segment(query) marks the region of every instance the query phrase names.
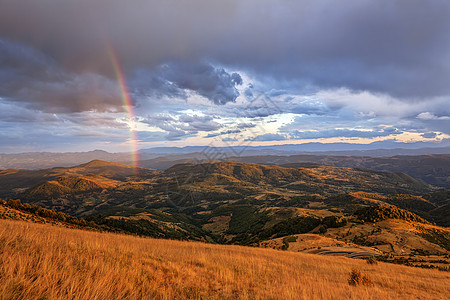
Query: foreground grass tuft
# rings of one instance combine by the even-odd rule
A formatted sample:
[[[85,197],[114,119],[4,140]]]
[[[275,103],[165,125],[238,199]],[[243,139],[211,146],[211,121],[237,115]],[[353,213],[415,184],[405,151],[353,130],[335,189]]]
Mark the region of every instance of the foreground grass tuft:
[[[371,285],[372,283],[370,279],[360,271],[356,269],[353,269],[350,274],[348,281],[349,284],[354,286],[359,285]]]

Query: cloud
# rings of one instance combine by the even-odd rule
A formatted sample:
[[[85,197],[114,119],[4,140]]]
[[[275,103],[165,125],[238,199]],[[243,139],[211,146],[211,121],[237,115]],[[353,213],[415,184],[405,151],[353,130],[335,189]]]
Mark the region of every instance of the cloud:
[[[218,136],[225,135],[236,134],[241,132],[240,128],[235,130],[229,130],[216,133],[211,133],[206,136],[206,138],[216,137]]]
[[[244,140],[246,141],[278,141],[287,140],[288,138],[284,135],[280,134],[266,133],[267,134],[257,135],[259,136],[251,137]]]
[[[228,102],[234,102],[239,95],[236,86],[241,85],[243,81],[241,77],[237,72],[229,73],[222,68],[215,67],[210,64],[202,62],[188,63],[190,62],[170,62],[158,66],[153,69],[138,69],[134,74],[130,82],[134,91],[141,95],[161,97],[165,96],[172,97],[186,97],[186,91],[193,91],[213,102],[218,105],[222,105]]]
[[[326,138],[339,137],[350,138],[354,137],[363,138],[368,138],[383,137],[385,136],[401,134],[402,132],[396,129],[391,127],[380,131],[368,130],[341,129],[331,129],[315,131],[293,131],[290,136],[294,139],[313,139]]]
[[[164,130],[168,134],[164,136],[166,140],[178,140],[186,138],[190,136],[195,136],[200,131],[214,131],[219,129],[223,126],[216,122],[213,117],[209,116],[204,116],[183,114],[176,117],[169,114],[160,113],[162,114],[154,114],[142,120],[142,122],[154,127]]]
[[[54,122],[58,120],[57,116],[53,114],[44,113],[40,111],[32,110],[6,101],[2,101],[0,97],[0,118],[1,122],[10,123],[31,123],[31,122],[44,124],[45,123],[50,123]]]
[[[225,137],[227,138],[223,138],[222,141],[225,142],[235,142],[239,140],[237,138],[229,137]]]
[[[447,134],[450,134],[450,117],[447,115],[450,114],[449,108],[444,105],[434,108],[435,112],[431,112],[429,111],[420,113],[415,117],[410,118],[410,126],[417,129],[422,132],[439,132]],[[429,109],[433,109],[433,107],[426,107]]]
[[[7,152],[49,151],[86,151],[86,149],[107,149],[109,145],[114,146],[110,149],[117,149],[117,145],[123,143],[129,135],[129,131],[127,127],[121,126],[110,127],[100,123],[88,125],[75,121],[73,122],[59,116],[45,122],[30,122],[21,120],[17,122],[6,122],[0,121],[0,152]],[[128,151],[128,147],[124,149],[120,151]]]
[[[245,122],[247,123],[243,122],[245,123],[240,123],[235,126],[239,129],[252,128],[256,127],[256,124],[255,123]]]
[[[128,134],[121,94],[108,51],[112,48],[117,55],[133,101],[136,119],[159,129],[141,135],[148,141],[181,140],[194,136],[189,142],[202,144],[204,137],[237,138],[247,137],[252,132],[258,132],[260,141],[338,137],[387,137],[404,132],[440,137],[442,133],[450,134],[450,84],[450,39],[448,35],[450,8],[449,1],[394,0],[381,3],[367,0],[344,0],[336,4],[334,0],[300,1],[285,0],[281,6],[276,0],[183,1],[55,0],[37,1],[15,0],[0,3],[0,126],[18,135],[36,125],[43,133],[46,129],[54,141],[64,134],[61,128],[68,128],[66,134],[77,136],[93,136],[103,131],[115,141],[121,133],[126,140]],[[234,133],[227,133],[227,129],[242,130]]]
[[[444,0],[430,1],[413,0],[409,1],[393,0],[388,3],[364,0],[359,1],[351,0],[340,1],[338,6],[333,0],[301,1],[286,1],[282,5],[272,0],[261,0],[213,2],[204,0],[195,0],[187,2],[154,1],[66,0],[31,1],[17,0],[3,3],[0,12],[0,36],[13,40],[18,40],[52,57],[58,64],[78,73],[88,72],[112,76],[113,71],[106,55],[106,44],[111,44],[115,49],[126,72],[145,66],[151,69],[161,64],[177,60],[190,63],[206,58],[226,66],[233,66],[265,78],[282,86],[286,82],[301,89],[314,86],[320,89],[344,87],[354,91],[367,90],[376,93],[383,93],[409,101],[447,95],[450,91],[447,80],[450,76],[448,29],[450,25],[450,3]],[[231,94],[224,98],[216,97],[215,103],[228,102]],[[240,79],[231,74],[233,84],[239,84]]]
[[[437,134],[434,132],[427,132],[429,133],[424,133],[420,135],[424,138],[428,138],[431,139],[436,138]]]
[[[187,124],[188,125],[181,128],[185,128],[183,129],[194,131],[192,130],[199,131],[213,131],[218,129],[222,127],[222,125],[221,125],[215,121],[213,117],[209,116],[190,115],[184,114],[185,115],[180,115],[178,120],[183,123]]]
[[[47,112],[61,112],[66,113],[88,111],[119,111],[123,110],[117,83],[114,81],[97,74],[91,73],[76,74],[64,71],[50,58],[39,52],[24,45],[0,39],[0,62],[2,67],[0,71],[0,96],[10,101],[25,104],[32,108]]]
[[[113,78],[109,78],[92,72],[79,74],[68,71],[60,67],[53,59],[34,49],[19,43],[14,43],[4,39],[0,39],[0,60],[2,67],[0,71],[0,96],[8,101],[26,105],[31,108],[45,112],[58,113],[68,113],[88,111],[112,112],[122,112],[123,108],[118,82]],[[222,68],[218,68],[206,63],[179,63],[164,64],[153,70],[137,70],[131,80],[131,91],[136,98],[146,96],[187,98],[187,91],[193,91],[217,104],[223,104],[234,101],[240,95],[235,86],[242,85],[242,77],[237,73],[228,73]]]
[[[300,114],[309,114],[324,115],[330,112],[330,108],[323,101],[313,100],[300,100],[294,101],[297,99],[291,99],[290,97],[286,99],[286,101],[290,107],[289,106],[289,110],[291,113]]]
[[[417,118],[425,121],[430,120],[450,120],[450,117],[448,116],[441,116],[439,117],[433,114],[433,113],[428,112],[424,112],[417,115]]]

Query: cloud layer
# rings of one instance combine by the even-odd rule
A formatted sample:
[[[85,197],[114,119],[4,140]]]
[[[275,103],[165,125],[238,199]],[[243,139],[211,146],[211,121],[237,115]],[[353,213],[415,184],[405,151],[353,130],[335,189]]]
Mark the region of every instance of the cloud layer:
[[[160,65],[153,69],[140,69],[135,72],[133,77],[130,82],[134,91],[138,93],[138,96],[169,97],[186,97],[186,91],[193,91],[219,105],[234,101],[240,95],[236,87],[242,84],[242,78],[237,72],[229,73],[222,68],[216,68],[210,64],[202,62],[194,63],[179,62],[177,63],[168,63]]]
[[[450,34],[450,2],[445,0],[426,1],[418,0],[345,0],[337,2],[332,0],[286,0],[281,2],[273,0],[223,1],[194,0],[188,2],[172,0],[66,0],[0,1],[0,127],[11,143],[29,145],[29,140],[42,141],[47,145],[71,142],[92,144],[97,136],[100,146],[111,142],[111,149],[127,149],[130,128],[136,128],[142,148],[156,142],[207,144],[211,141],[239,142],[250,141],[265,143],[326,139],[337,139],[365,141],[387,139],[406,142],[418,140],[442,140],[450,136]],[[111,49],[117,54],[131,98],[136,124],[131,121],[124,106],[116,72],[109,53]],[[8,142],[1,142],[0,149],[7,146]],[[43,139],[31,139],[32,134]]]
[[[12,40],[18,40],[49,55],[62,66],[78,72],[87,71],[95,73],[112,74],[110,63],[105,55],[105,42],[111,43],[116,50],[127,71],[143,66],[154,67],[175,59],[193,63],[205,58],[267,76],[278,81],[291,80],[304,88],[311,85],[321,88],[334,88],[345,87],[351,90],[365,90],[384,93],[397,97],[414,99],[448,95],[450,90],[447,80],[450,75],[450,38],[447,31],[450,26],[450,2],[443,0],[430,2],[417,0],[405,1],[401,0],[389,1],[348,0],[337,2],[330,0],[306,1],[284,1],[282,6],[275,0],[226,1],[222,3],[200,0],[186,2],[172,1],[111,1],[107,0],[31,1],[18,0],[3,2],[0,11],[0,35]]]
[[[38,51],[24,45],[0,39],[0,97],[10,101],[20,102],[39,110],[47,112],[67,112],[95,111],[123,110],[119,91],[116,82],[98,74],[92,73],[75,74],[65,70],[49,57]]]

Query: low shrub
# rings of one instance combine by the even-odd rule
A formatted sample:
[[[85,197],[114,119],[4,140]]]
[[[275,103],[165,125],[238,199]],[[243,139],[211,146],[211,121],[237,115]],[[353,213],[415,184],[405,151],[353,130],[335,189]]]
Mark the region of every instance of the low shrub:
[[[349,285],[355,286],[360,285],[371,285],[372,283],[370,279],[360,271],[356,269],[353,269],[350,274],[348,281]]]
[[[376,256],[371,255],[373,256],[371,256],[367,259],[367,263],[372,265],[376,265],[378,262],[376,258],[374,257]]]

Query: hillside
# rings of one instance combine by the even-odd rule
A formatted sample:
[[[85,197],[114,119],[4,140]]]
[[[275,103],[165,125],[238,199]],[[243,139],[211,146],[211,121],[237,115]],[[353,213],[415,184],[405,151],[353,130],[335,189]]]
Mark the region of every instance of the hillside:
[[[44,197],[54,197],[61,196],[64,194],[71,194],[83,192],[100,190],[114,188],[118,185],[119,181],[109,179],[101,176],[93,175],[87,175],[89,176],[69,177],[60,177],[55,180],[51,180],[38,185],[27,190],[25,194],[25,198]]]
[[[402,172],[414,178],[433,185],[444,187],[450,187],[450,154],[429,154],[431,155],[408,156],[379,157],[361,156],[343,156],[321,155],[297,155],[283,156],[271,155],[251,156],[231,157],[226,159],[231,161],[256,163],[261,164],[272,164],[291,167],[295,164],[307,162],[339,167],[344,167],[368,169],[380,171],[395,172]]]
[[[425,220],[407,211],[400,210],[393,206],[376,206],[372,207],[365,207],[355,213],[356,219],[347,218],[349,220],[338,225],[335,221],[341,219],[337,217],[327,217],[322,220],[322,225],[309,233],[298,234],[298,231],[284,231],[281,237],[277,237],[260,242],[259,246],[298,252],[351,257],[364,257],[375,256],[380,260],[416,266],[433,266],[447,269],[450,262],[448,255],[450,251],[450,229],[430,224]]]
[[[32,206],[28,204],[24,204],[19,201],[15,200],[4,201],[0,199],[0,219],[11,220],[17,220],[35,223],[47,224],[47,223],[60,226],[80,228],[88,230],[108,230],[113,231],[108,228],[103,226],[99,226],[92,222],[86,222],[86,220],[78,218],[59,212],[36,206]]]
[[[0,197],[14,197],[48,208],[55,208],[74,215],[85,216],[117,208],[150,209],[178,206],[191,206],[195,201],[196,211],[213,209],[225,201],[233,204],[238,198],[245,203],[250,202],[261,205],[286,205],[291,201],[297,202],[302,197],[309,199],[337,194],[360,191],[387,194],[396,194],[400,193],[421,195],[435,189],[404,174],[314,165],[291,168],[243,163],[233,163],[229,162],[202,164],[187,164],[177,165],[163,172],[140,168],[138,176],[134,176],[134,170],[129,166],[99,161],[93,162],[70,168],[59,168],[30,171],[6,172],[0,175]],[[438,207],[432,203],[433,210]]]
[[[104,299],[121,298],[136,299],[149,297],[163,299],[237,299],[324,299],[398,299],[444,299],[450,292],[450,274],[446,272],[381,263],[371,265],[362,260],[288,252],[238,246],[211,245],[202,243],[147,239],[107,233],[91,232],[46,225],[0,220],[0,259],[2,284],[0,288],[0,298],[11,299],[50,298]],[[348,280],[353,269],[359,271],[369,278],[370,282],[366,285],[350,286]]]
[[[173,216],[164,212],[152,211],[141,213],[127,217],[121,216],[111,216],[107,217],[103,216],[97,216],[89,218],[88,220],[71,216],[62,212],[44,208],[26,203],[22,203],[18,200],[14,200],[4,201],[0,199],[0,219],[13,220],[21,220],[36,223],[47,223],[90,230],[126,233],[127,234],[184,240],[192,240],[212,242],[211,233],[203,230],[189,223],[189,219],[185,217]]]
[[[229,178],[233,178],[246,183],[262,185],[268,185],[313,193],[329,194],[355,191],[359,190],[390,194],[395,193],[406,193],[419,194],[432,191],[432,187],[422,183],[402,173],[393,173],[368,170],[326,166],[320,165],[307,165],[280,167],[282,166],[270,166],[251,163],[220,162],[218,163],[196,164],[186,164],[176,165],[168,169],[163,173],[168,176],[187,177],[191,176],[205,181],[218,174]]]
[[[98,160],[94,160],[88,163],[72,167],[62,168],[58,167],[56,168],[36,170],[4,170],[0,172],[0,197],[5,197],[13,195],[17,193],[46,182],[56,180],[63,177],[76,177],[94,175],[103,177],[114,180],[125,180],[129,177],[136,177],[135,169],[130,166],[117,163],[109,162]],[[155,171],[150,169],[138,168],[138,175],[143,178],[154,175]],[[97,181],[101,178],[98,176]]]

